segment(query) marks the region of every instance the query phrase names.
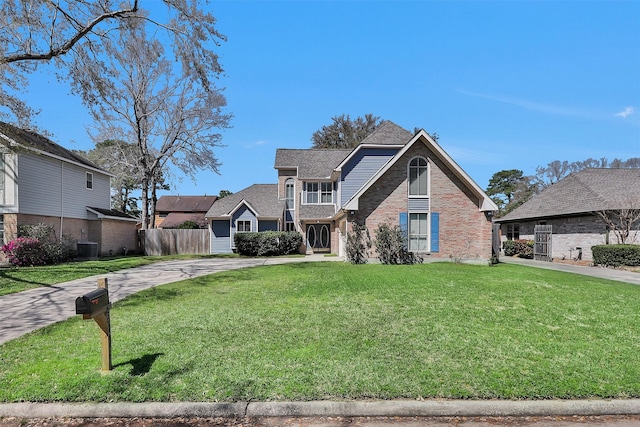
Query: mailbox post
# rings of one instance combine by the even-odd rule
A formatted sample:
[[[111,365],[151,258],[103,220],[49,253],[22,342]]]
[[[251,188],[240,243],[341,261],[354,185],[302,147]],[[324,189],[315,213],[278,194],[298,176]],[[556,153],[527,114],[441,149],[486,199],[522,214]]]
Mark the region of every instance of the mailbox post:
[[[98,279],[98,288],[76,299],[75,303],[76,307],[76,314],[82,314],[84,320],[93,319],[99,326],[101,330],[102,366],[102,371],[109,371],[112,369],[110,316],[110,305],[108,291],[108,282],[106,278]]]

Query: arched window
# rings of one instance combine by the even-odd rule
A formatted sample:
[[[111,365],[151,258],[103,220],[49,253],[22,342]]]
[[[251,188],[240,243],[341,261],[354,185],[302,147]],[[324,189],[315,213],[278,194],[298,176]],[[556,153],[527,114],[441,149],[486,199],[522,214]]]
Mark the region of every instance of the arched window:
[[[428,196],[428,164],[426,159],[421,157],[415,157],[410,161],[408,170],[409,192],[409,196]]]
[[[294,202],[294,196],[295,192],[294,181],[293,179],[287,179],[285,185],[285,195],[286,209],[289,210],[293,210],[295,209]]]

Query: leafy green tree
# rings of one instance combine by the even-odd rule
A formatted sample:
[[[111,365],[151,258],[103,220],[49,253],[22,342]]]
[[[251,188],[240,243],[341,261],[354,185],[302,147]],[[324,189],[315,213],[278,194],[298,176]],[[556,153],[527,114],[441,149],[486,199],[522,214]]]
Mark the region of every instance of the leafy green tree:
[[[220,190],[218,197],[220,199],[224,198],[225,197],[234,194],[231,191],[227,190]]]
[[[371,114],[367,114],[363,117],[359,117],[353,120],[347,115],[334,116],[330,125],[323,126],[320,130],[314,132],[311,138],[312,144],[312,148],[321,148],[344,149],[355,148],[370,134],[382,124],[382,120],[378,117]]]

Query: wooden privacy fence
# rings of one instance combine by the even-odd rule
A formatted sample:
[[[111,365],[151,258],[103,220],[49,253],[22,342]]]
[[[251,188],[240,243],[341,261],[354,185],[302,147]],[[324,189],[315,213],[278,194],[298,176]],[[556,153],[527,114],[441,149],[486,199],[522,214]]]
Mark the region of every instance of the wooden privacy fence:
[[[210,254],[210,233],[208,229],[148,229],[146,230],[139,230],[139,237],[141,248],[141,252],[145,255],[152,256],[182,254]]]

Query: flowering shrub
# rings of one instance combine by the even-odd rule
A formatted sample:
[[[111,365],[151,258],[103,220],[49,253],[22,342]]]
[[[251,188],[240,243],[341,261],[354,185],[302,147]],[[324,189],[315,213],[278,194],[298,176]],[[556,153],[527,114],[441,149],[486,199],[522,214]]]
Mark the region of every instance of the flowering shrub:
[[[6,256],[10,264],[17,266],[28,266],[43,265],[47,264],[47,257],[44,245],[38,239],[26,237],[20,237],[2,246],[1,250]]]

